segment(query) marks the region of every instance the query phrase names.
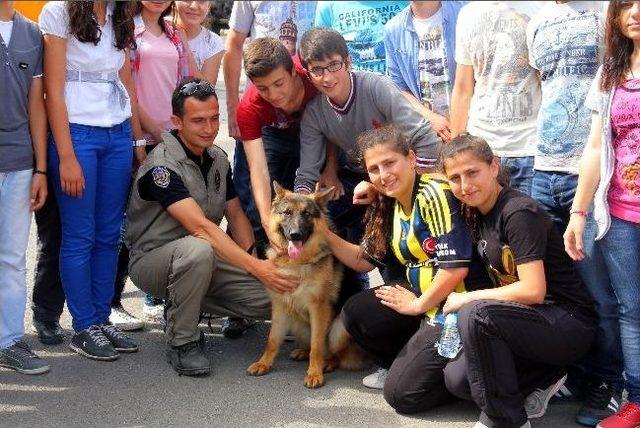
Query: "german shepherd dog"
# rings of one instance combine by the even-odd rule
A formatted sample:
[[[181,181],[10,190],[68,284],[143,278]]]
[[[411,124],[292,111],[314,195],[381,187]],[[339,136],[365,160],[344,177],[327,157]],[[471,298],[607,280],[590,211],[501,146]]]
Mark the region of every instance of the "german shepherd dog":
[[[293,292],[279,293],[269,291],[272,302],[271,327],[265,350],[260,359],[248,367],[247,374],[254,376],[264,375],[270,371],[285,336],[289,330],[295,335],[299,348],[292,351],[290,357],[295,360],[309,360],[309,366],[303,384],[309,388],[317,388],[324,384],[323,372],[331,371],[337,367],[348,369],[358,369],[362,364],[362,352],[355,344],[334,311],[334,304],[338,297],[342,275],[342,266],[333,256],[326,240],[326,233],[329,228],[325,208],[330,189],[310,195],[297,194],[287,191],[274,182],[275,195],[269,226],[273,236],[277,236],[279,241],[275,244],[287,251],[279,254],[271,247],[266,254],[282,271],[299,279],[299,285]]]

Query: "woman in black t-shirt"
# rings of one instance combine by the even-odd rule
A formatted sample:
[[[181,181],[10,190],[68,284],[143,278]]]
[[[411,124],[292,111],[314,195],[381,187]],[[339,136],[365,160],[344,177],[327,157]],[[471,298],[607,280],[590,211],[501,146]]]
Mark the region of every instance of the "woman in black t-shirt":
[[[570,259],[564,251],[562,239],[544,210],[530,197],[504,185],[500,172],[499,162],[483,139],[463,133],[442,148],[441,163],[455,196],[463,202],[465,214],[473,229],[478,250],[496,287],[464,293],[452,293],[445,302],[444,312],[458,312],[458,322],[465,356],[448,365],[445,375],[448,388],[453,394],[474,400],[482,410],[477,427],[514,427],[529,426],[528,419],[543,416],[550,398],[563,384],[565,367],[576,361],[587,352],[595,334],[595,314],[591,300]]]

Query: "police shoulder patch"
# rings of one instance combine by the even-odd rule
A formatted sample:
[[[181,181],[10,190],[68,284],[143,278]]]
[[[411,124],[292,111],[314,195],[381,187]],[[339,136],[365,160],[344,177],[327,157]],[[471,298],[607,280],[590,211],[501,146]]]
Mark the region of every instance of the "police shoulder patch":
[[[154,182],[158,187],[163,188],[167,188],[170,183],[170,172],[166,167],[162,166],[157,166],[152,171],[152,177]]]

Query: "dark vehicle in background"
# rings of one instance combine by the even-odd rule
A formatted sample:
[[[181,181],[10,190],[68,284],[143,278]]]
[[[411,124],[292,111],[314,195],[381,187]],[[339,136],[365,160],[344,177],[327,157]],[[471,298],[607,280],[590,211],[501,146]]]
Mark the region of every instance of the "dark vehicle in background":
[[[212,3],[211,10],[209,16],[208,27],[218,35],[222,29],[228,29],[228,24],[232,9],[233,4],[233,0],[215,0],[210,3]]]

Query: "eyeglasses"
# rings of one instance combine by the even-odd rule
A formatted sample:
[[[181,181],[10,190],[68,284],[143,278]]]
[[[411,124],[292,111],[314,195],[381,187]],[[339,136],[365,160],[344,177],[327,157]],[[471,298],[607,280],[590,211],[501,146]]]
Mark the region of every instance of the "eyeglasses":
[[[336,72],[340,70],[344,66],[345,62],[341,60],[339,61],[335,61],[326,66],[315,66],[308,71],[316,77],[322,77],[325,71]]]
[[[197,91],[201,90],[215,95],[215,88],[207,81],[193,81],[186,83],[182,85],[179,91],[182,95],[189,96],[193,95]]]

